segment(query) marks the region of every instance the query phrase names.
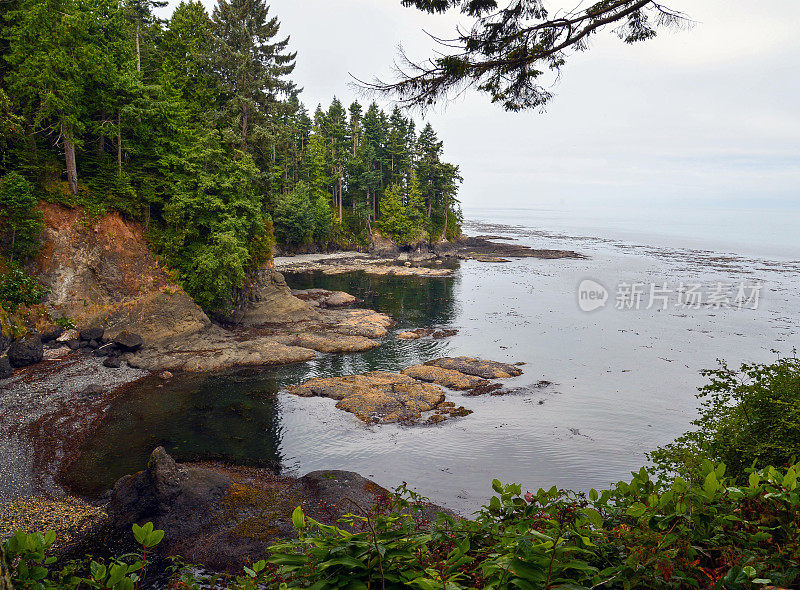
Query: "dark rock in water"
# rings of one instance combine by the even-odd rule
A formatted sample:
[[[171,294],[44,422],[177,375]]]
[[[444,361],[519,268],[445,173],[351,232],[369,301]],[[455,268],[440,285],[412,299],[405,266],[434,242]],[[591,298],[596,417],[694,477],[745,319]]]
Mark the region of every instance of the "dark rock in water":
[[[97,340],[90,340],[87,345],[87,347],[93,350],[95,350],[99,348],[101,343]]]
[[[5,379],[12,376],[13,372],[13,367],[12,367],[7,355],[2,355],[4,356],[0,356],[0,379]]]
[[[276,475],[264,469],[215,465],[200,467],[178,464],[159,446],[151,455],[145,470],[122,478],[116,482],[107,510],[112,522],[120,530],[128,534],[133,523],[153,522],[155,528],[165,530],[164,542],[158,548],[166,555],[180,554],[189,561],[219,570],[237,571],[266,555],[268,545],[282,539],[297,538],[291,519],[292,512],[299,505],[309,517],[331,524],[346,514],[372,509],[389,491],[355,473],[342,471],[316,471],[298,479]],[[421,518],[431,518],[445,510],[425,503]]]
[[[4,351],[10,344],[11,343],[11,339],[3,335],[1,329],[0,331],[0,352]]]
[[[101,357],[116,356],[118,352],[117,346],[113,343],[109,343],[101,346],[96,349],[94,353],[96,357]]]
[[[81,341],[77,339],[75,339],[67,341],[67,346],[72,350],[78,350],[81,346]]]
[[[43,347],[41,339],[38,335],[33,335],[13,342],[8,350],[8,358],[12,367],[21,367],[37,363],[41,361],[43,357]]]
[[[65,331],[62,327],[57,325],[53,325],[53,326],[41,331],[40,336],[43,343],[48,343],[53,341],[60,337]]]
[[[109,515],[120,529],[129,530],[132,524],[153,521],[155,527],[165,531],[165,545],[170,547],[182,546],[195,556],[203,556],[202,549],[193,545],[202,545],[202,539],[192,537],[210,535],[212,526],[220,527],[219,512],[215,507],[222,508],[221,501],[231,485],[230,479],[209,470],[178,465],[165,451],[163,447],[157,447],[151,455],[145,470],[122,478],[116,482],[108,508]],[[213,550],[206,547],[206,552]]]
[[[79,335],[80,340],[84,341],[101,340],[105,332],[103,328],[97,327],[93,327],[80,330]]]
[[[116,369],[121,367],[121,362],[119,358],[114,356],[107,356],[103,362],[103,366]]]
[[[142,337],[140,335],[127,332],[128,331],[123,331],[112,339],[113,344],[117,345],[121,350],[129,352],[134,352],[138,350],[142,347],[143,343]]]
[[[79,393],[84,396],[92,396],[101,395],[104,393],[104,389],[101,385],[97,384],[90,384]]]

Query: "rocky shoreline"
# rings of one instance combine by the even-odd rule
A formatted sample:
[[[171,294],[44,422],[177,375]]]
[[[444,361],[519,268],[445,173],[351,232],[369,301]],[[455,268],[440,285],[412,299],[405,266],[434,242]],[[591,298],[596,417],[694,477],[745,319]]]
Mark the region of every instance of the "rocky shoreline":
[[[188,482],[205,482],[221,494],[216,505],[203,507],[227,523],[214,539],[238,548],[230,556],[202,553],[211,537],[196,538],[177,527],[171,547],[221,566],[238,565],[268,541],[290,533],[285,521],[299,496],[305,498],[309,515],[330,523],[341,513],[331,511],[327,500],[314,506],[307,500],[370,492],[361,499],[370,507],[389,492],[377,485],[349,472],[322,472],[295,479],[269,471],[214,464],[179,466],[160,450],[146,470],[117,484],[106,514],[106,500],[96,505],[71,496],[59,483],[59,471],[77,457],[81,444],[102,421],[113,400],[140,380],[155,374],[169,380],[177,372],[214,372],[239,367],[259,367],[308,361],[319,355],[362,352],[378,347],[393,325],[392,317],[357,306],[358,300],[347,292],[312,289],[291,291],[279,270],[336,274],[359,271],[371,274],[438,278],[452,276],[456,258],[500,263],[505,257],[578,258],[575,252],[534,250],[514,244],[499,244],[478,236],[452,244],[422,244],[402,252],[390,243],[377,243],[370,254],[345,252],[277,258],[252,276],[231,311],[210,317],[193,302],[153,257],[144,241],[142,228],[115,215],[105,216],[92,228],[79,224],[79,213],[57,206],[45,207],[45,244],[32,269],[52,291],[43,307],[26,310],[25,325],[6,315],[0,318],[0,464],[4,465],[0,488],[0,539],[18,527],[31,529],[55,527],[66,535],[65,547],[115,523],[163,519],[156,526],[200,526],[185,515],[175,519],[173,500],[157,499],[165,490],[144,492],[143,484],[157,487],[173,476],[169,495]],[[464,391],[467,395],[502,394],[502,385],[493,381],[522,373],[517,366],[464,357],[439,359],[393,372],[385,371],[313,380],[288,388],[291,395],[332,397],[339,407],[366,423],[436,424],[471,412],[447,400],[447,390]],[[139,486],[141,494],[155,494],[157,508],[136,511],[123,499],[123,487]],[[424,327],[397,333],[399,339],[448,338],[457,332]],[[253,529],[257,508],[270,505],[271,517]],[[224,497],[244,498],[242,506],[231,513]],[[81,330],[55,323],[54,318],[70,318]],[[180,547],[176,540],[191,537],[196,545]]]

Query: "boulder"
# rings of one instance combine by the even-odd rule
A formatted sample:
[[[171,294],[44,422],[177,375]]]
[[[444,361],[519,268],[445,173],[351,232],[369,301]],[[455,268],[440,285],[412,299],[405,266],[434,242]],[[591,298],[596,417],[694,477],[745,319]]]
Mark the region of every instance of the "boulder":
[[[421,383],[410,377],[399,373],[377,371],[358,375],[351,375],[334,378],[314,378],[300,385],[287,388],[289,393],[303,397],[321,396],[339,400],[335,407],[352,413],[363,422],[372,423],[413,422],[421,418],[421,413],[432,410],[445,400],[444,392],[437,386],[426,383]]]
[[[105,358],[103,362],[103,366],[108,368],[112,368],[116,369],[121,367],[121,362],[119,358],[114,356],[110,356]]]
[[[13,341],[7,352],[9,363],[14,367],[22,367],[40,362],[43,357],[43,347],[41,339],[37,334]]]
[[[65,343],[71,340],[79,339],[79,332],[75,329],[69,329],[65,331],[60,335],[56,339],[56,341]]]
[[[68,341],[67,340],[67,345],[70,349],[71,350],[78,350],[81,346],[81,341],[76,338],[77,339],[72,339]]]
[[[63,334],[65,330],[60,326],[56,324],[52,324],[41,330],[40,331],[40,336],[43,343],[48,343],[56,340]]]
[[[143,341],[140,335],[131,333],[126,331],[123,331],[113,337],[112,342],[114,344],[121,350],[125,352],[134,352],[140,349],[143,345]]]
[[[160,447],[153,451],[145,470],[121,478],[115,485],[107,511],[112,523],[128,537],[132,523],[153,522],[154,527],[165,531],[164,539],[157,549],[164,555],[180,555],[186,560],[218,571],[225,570],[239,574],[242,567],[265,557],[269,545],[277,541],[298,537],[290,516],[298,505],[310,517],[327,524],[334,524],[346,514],[367,511],[384,502],[391,492],[351,471],[315,471],[297,479],[263,469],[215,464],[194,465],[177,463]],[[455,516],[452,512],[428,503],[416,504],[413,513],[422,526],[442,512]],[[354,532],[366,531],[368,524],[356,521]]]
[[[0,356],[0,379],[5,379],[11,377],[13,374],[13,368],[9,360],[7,355],[3,354],[5,355]]]
[[[403,370],[402,373],[420,381],[431,382],[455,390],[469,390],[487,382],[485,380],[476,376],[462,373],[458,371],[442,368],[437,366],[423,365],[416,365]]]
[[[104,393],[104,389],[102,385],[96,384],[90,384],[83,389],[80,393],[80,395],[89,397],[92,396],[102,395]]]
[[[244,286],[233,310],[221,319],[241,326],[256,326],[272,324],[282,324],[300,322],[319,319],[318,312],[307,302],[293,296],[282,274],[269,267],[265,267],[259,271],[249,283]]]
[[[175,544],[184,541],[212,525],[216,516],[213,506],[221,500],[231,483],[229,479],[210,471],[178,465],[166,452],[163,447],[157,447],[151,455],[145,470],[122,478],[115,483],[108,509],[108,513],[120,528],[129,530],[132,524],[153,521],[155,528],[164,530],[166,543]]]
[[[490,361],[469,357],[453,357],[451,358],[441,358],[426,362],[425,365],[439,367],[458,371],[465,374],[478,376],[486,379],[505,378],[522,375],[523,371],[518,367],[510,364],[494,361]]]
[[[324,304],[329,307],[340,307],[350,305],[355,303],[359,300],[352,295],[341,291],[334,291],[324,300]]]
[[[82,341],[95,341],[100,340],[103,338],[105,331],[102,327],[89,327],[91,328],[86,328],[79,331],[79,339]]]

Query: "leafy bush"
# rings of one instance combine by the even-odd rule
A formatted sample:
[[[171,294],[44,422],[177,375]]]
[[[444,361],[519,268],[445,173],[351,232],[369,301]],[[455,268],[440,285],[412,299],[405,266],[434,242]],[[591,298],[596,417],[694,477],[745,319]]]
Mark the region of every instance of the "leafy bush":
[[[0,210],[3,214],[0,218],[0,233],[8,259],[12,262],[17,261],[34,254],[38,250],[39,242],[39,235],[43,227],[42,213],[37,208],[38,199],[35,195],[33,185],[21,175],[15,172],[9,172],[0,181]]]
[[[309,195],[310,190],[306,183],[300,182],[287,194],[280,196],[276,203],[273,215],[273,219],[275,223],[275,234],[278,241],[284,244],[299,244],[310,243],[314,236],[315,222]]]
[[[5,272],[0,271],[0,304],[9,312],[13,313],[21,305],[33,305],[41,303],[49,292],[47,288],[39,284],[35,277],[23,269],[16,263],[9,263]]]
[[[12,586],[18,590],[37,590],[91,588],[98,590],[138,590],[145,574],[148,562],[147,553],[163,540],[164,530],[154,530],[152,523],[146,523],[143,527],[133,524],[133,535],[140,547],[140,551],[106,563],[91,560],[88,564],[76,562],[65,563],[60,569],[54,569],[57,559],[47,554],[56,540],[56,533],[52,530],[45,533],[27,533],[18,530],[1,548],[8,562]]]
[[[652,479],[646,468],[608,490],[577,493],[554,488],[523,494],[520,484],[491,483],[497,495],[469,521],[442,515],[433,524],[425,519],[420,498],[404,489],[377,508],[346,516],[337,527],[318,523],[297,508],[291,516],[300,538],[271,546],[269,557],[254,564],[236,578],[197,579],[194,568],[181,568],[176,575],[176,586],[191,589],[210,587],[252,590],[259,588],[312,588],[319,590],[346,588],[415,588],[420,590],[477,588],[558,589],[675,589],[688,588],[742,590],[766,587],[796,587],[800,581],[800,498],[798,483],[799,463],[783,471],[771,467],[750,472],[746,485],[734,486],[724,467],[706,462],[701,466],[702,484],[696,485],[677,476],[666,485]],[[150,524],[136,533],[143,552],[133,560],[115,560],[107,566],[92,561],[88,579],[78,576],[79,563],[51,572],[52,560],[45,555],[55,536],[15,534],[4,546],[17,588],[74,588],[81,586],[130,590],[146,564],[146,551],[161,539]]]
[[[800,458],[800,361],[796,357],[780,359],[773,364],[744,364],[737,370],[730,369],[724,361],[719,361],[719,368],[702,371],[711,382],[699,389],[697,397],[702,400],[699,417],[691,423],[697,428],[678,438],[673,442],[650,453],[649,457],[659,468],[663,474],[676,473],[697,482],[703,461],[724,462],[728,467],[729,475],[740,484],[747,481],[749,467],[766,465],[785,466]]]

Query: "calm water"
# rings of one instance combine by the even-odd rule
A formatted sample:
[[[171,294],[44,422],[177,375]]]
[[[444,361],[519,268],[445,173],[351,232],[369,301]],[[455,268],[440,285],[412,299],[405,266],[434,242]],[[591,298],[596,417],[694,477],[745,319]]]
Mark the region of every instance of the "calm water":
[[[73,487],[87,494],[99,494],[121,475],[141,468],[154,445],[163,444],[181,460],[209,458],[273,467],[299,474],[322,468],[351,469],[391,487],[404,480],[439,503],[464,511],[473,510],[488,497],[493,476],[534,488],[555,484],[580,489],[605,486],[645,463],[644,452],[684,431],[695,413],[695,389],[704,382],[697,372],[723,357],[732,362],[774,360],[773,348],[785,354],[800,344],[800,238],[775,224],[774,242],[757,228],[770,223],[736,217],[738,224],[752,230],[737,250],[735,236],[708,222],[706,232],[698,236],[696,219],[673,224],[668,214],[646,235],[632,219],[611,223],[588,211],[571,217],[564,211],[470,211],[467,232],[500,234],[536,247],[568,248],[587,254],[587,260],[517,260],[503,265],[463,261],[454,278],[442,279],[323,275],[286,277],[293,286],[341,289],[362,297],[367,305],[396,317],[398,328],[432,326],[458,329],[460,334],[447,340],[400,341],[390,336],[380,348],[362,355],[322,356],[313,362],[264,371],[147,382],[117,402],[71,472]],[[304,399],[284,394],[283,387],[317,375],[338,375],[377,369],[394,370],[439,356],[459,354],[526,363],[524,376],[507,381],[516,392],[506,397],[466,398],[455,392],[449,398],[474,410],[472,415],[433,427],[365,426],[326,399]],[[615,287],[622,283],[653,283],[675,289],[681,284],[763,284],[757,309],[706,306],[686,309],[669,301],[668,308],[615,310]],[[579,308],[577,286],[586,279],[597,281],[610,290],[608,306],[588,314]],[[554,383],[548,388],[533,387],[542,378]]]

